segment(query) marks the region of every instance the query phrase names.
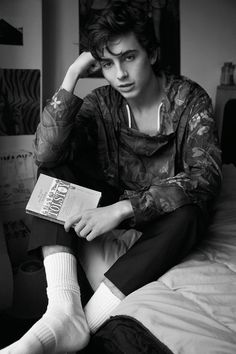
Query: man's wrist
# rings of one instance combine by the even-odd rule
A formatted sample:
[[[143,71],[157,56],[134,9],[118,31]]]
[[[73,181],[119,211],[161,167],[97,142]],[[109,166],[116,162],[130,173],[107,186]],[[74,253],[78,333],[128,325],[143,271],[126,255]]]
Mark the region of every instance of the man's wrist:
[[[65,76],[62,84],[61,87],[62,88],[71,93],[73,93],[74,89],[79,78],[79,72],[71,65],[68,70]]]
[[[133,216],[134,214],[133,208],[131,203],[130,200],[127,199],[125,200],[120,201],[115,204],[118,209],[119,217],[121,221],[123,221]]]

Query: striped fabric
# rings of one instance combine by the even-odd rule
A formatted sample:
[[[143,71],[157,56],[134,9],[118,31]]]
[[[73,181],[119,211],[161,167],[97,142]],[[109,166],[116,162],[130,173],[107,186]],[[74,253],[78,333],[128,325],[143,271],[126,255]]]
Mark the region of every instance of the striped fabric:
[[[16,69],[0,69],[0,135],[10,135],[33,134],[35,131],[40,119],[40,70]]]

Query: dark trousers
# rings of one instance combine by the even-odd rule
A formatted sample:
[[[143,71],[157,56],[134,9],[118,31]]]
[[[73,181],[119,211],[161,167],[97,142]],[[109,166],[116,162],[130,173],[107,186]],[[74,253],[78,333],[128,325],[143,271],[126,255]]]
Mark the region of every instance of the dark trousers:
[[[139,240],[128,250],[126,254],[119,258],[113,266],[108,271],[105,275],[112,282],[126,295],[152,281],[156,280],[172,267],[179,263],[192,249],[204,234],[205,230],[205,224],[198,206],[189,205],[182,207],[151,222],[145,227],[141,229],[143,233]]]
[[[204,236],[206,228],[206,223],[200,210],[197,206],[192,205],[188,205],[177,209],[169,214],[164,215],[149,223],[145,226],[139,229],[143,234],[136,243],[122,256],[113,265],[104,275],[124,294],[127,295],[144,285],[152,281],[156,280],[168,270],[182,260],[192,249],[200,239]],[[32,230],[29,242],[29,251],[40,249],[42,246],[51,245],[60,245],[69,247],[75,252],[79,249],[78,244],[80,240],[74,231],[66,233],[63,226],[37,217],[32,217]],[[92,294],[92,290],[89,286],[88,282],[81,266],[79,265],[78,278],[85,304]],[[52,175],[65,180],[76,183],[76,179],[66,167],[56,169],[39,171],[47,174]]]

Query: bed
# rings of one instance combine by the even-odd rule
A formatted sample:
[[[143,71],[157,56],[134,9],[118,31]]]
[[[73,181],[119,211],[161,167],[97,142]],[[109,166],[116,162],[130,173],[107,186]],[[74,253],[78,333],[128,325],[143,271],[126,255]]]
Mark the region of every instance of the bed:
[[[195,250],[179,264],[170,270],[160,278],[127,296],[115,310],[112,315],[93,336],[86,353],[122,353],[133,354],[137,353],[182,354],[236,354],[236,348],[236,167],[232,164],[224,164],[223,169],[223,182],[221,192],[215,203],[212,217],[207,236]]]

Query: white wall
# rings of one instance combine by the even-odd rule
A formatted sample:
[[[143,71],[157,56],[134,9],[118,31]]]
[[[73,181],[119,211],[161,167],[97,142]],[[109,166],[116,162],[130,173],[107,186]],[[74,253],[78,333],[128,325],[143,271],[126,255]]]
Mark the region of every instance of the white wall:
[[[43,99],[44,101],[51,96],[60,85],[67,68],[71,62],[75,59],[78,54],[78,0],[43,0]]]
[[[8,22],[15,27],[19,27],[23,26],[23,46],[13,45],[0,45],[0,68],[17,69],[42,69],[42,0],[0,0],[0,17]]]
[[[44,80],[43,87],[43,98],[44,102],[48,98],[60,87],[64,76],[70,64],[76,59],[79,54],[79,24],[78,20],[79,16],[79,10],[78,8],[79,0],[43,0],[43,26],[44,30],[43,35],[44,40],[43,45],[43,76]],[[107,83],[102,79],[81,79],[77,87],[75,92],[83,98],[92,89],[105,83]]]
[[[196,81],[206,89],[215,104],[215,99],[216,89],[220,82],[221,68],[224,62],[231,61],[236,64],[236,0],[180,0],[181,45],[181,72]]]

